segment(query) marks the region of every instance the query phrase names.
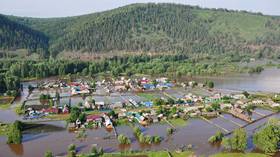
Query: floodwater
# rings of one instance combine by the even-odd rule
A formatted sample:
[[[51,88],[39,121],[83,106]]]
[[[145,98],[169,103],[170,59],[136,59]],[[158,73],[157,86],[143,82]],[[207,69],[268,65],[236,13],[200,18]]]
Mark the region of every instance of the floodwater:
[[[193,147],[192,149],[196,154],[208,156],[223,150],[223,148],[218,145],[212,145],[207,142],[209,137],[213,135],[219,128],[201,119],[189,119],[186,126],[177,128],[175,134],[171,136],[167,136],[166,129],[170,127],[168,124],[156,124],[146,127],[141,127],[142,132],[147,135],[158,135],[164,140],[159,144],[147,145],[143,145],[138,142],[134,135],[131,127],[125,125],[116,127],[117,133],[126,135],[131,139],[132,143],[126,146],[119,145],[112,131],[110,132],[103,128],[95,129],[86,131],[87,137],[84,139],[78,139],[75,133],[69,132],[66,128],[65,122],[57,121],[40,123],[39,127],[35,127],[24,131],[23,139],[23,143],[19,145],[6,145],[6,137],[0,136],[0,157],[29,157],[31,156],[42,157],[47,150],[51,150],[56,155],[61,156],[66,154],[68,145],[74,143],[80,153],[86,153],[90,151],[92,145],[96,143],[98,147],[103,147],[106,152],[113,152],[127,150],[162,150],[166,148],[171,150],[190,145]],[[210,78],[214,81],[217,88],[237,90],[259,91],[270,92],[280,92],[280,70],[273,68],[264,70],[261,74],[247,75],[240,75],[232,77]],[[22,82],[24,88],[20,97],[18,97],[9,110],[0,110],[0,121],[5,122],[11,122],[22,119],[20,118],[12,110],[15,104],[22,103],[27,97],[32,98],[37,98],[40,91],[35,91],[30,96],[27,88],[29,84],[36,85],[38,81]],[[218,124],[225,129],[231,131],[234,129],[247,123],[229,114],[224,114],[220,117],[210,119],[211,122]],[[248,146],[247,151],[254,151],[254,146],[252,142],[252,134],[257,131],[259,126],[263,125],[269,118],[265,118],[245,128],[248,135]],[[101,101],[107,100],[111,102],[116,101],[122,101],[132,98],[141,100],[141,97],[131,95],[121,96],[119,94],[115,96],[114,100],[106,96],[95,96],[94,98]],[[259,118],[263,115],[267,115],[273,112],[267,110],[258,108],[255,113],[252,113],[252,118],[255,119]],[[85,100],[81,97],[71,97],[71,103],[76,104]],[[182,97],[182,92],[180,91],[174,92],[171,90],[166,92],[175,97]],[[62,98],[60,101],[61,104],[69,103],[69,98]],[[69,89],[58,91],[67,96],[69,93]],[[46,91],[44,92],[51,93],[56,93],[52,90]],[[280,114],[277,114],[272,117],[280,118]],[[33,103],[39,103],[35,99]],[[162,94],[158,93],[160,98]]]
[[[238,74],[230,76],[208,77],[194,77],[193,79],[199,82],[204,82],[207,80],[211,80],[215,83],[215,87],[218,88],[230,90],[246,91],[257,92],[280,92],[280,69],[276,68],[267,68],[259,74]]]
[[[36,127],[24,131],[23,144],[19,145],[6,145],[6,137],[0,137],[0,157],[16,157],[20,156],[25,157],[35,156],[42,157],[47,150],[51,150],[56,155],[65,155],[67,150],[67,145],[75,143],[80,153],[86,153],[90,151],[92,145],[96,143],[98,147],[103,147],[106,152],[113,152],[127,150],[161,150],[167,148],[171,150],[192,145],[194,152],[199,155],[205,155],[207,156],[223,150],[223,148],[216,145],[212,145],[207,142],[208,138],[214,134],[219,129],[216,127],[201,119],[195,118],[187,120],[187,125],[183,127],[178,127],[174,135],[168,136],[166,130],[166,129],[170,127],[168,124],[153,124],[147,127],[140,126],[142,132],[146,135],[158,135],[164,140],[159,144],[147,145],[143,145],[138,142],[133,133],[133,129],[129,126],[125,125],[117,126],[116,129],[119,134],[124,134],[130,138],[132,142],[129,146],[123,146],[119,145],[117,140],[114,136],[113,131],[108,131],[104,128],[94,129],[86,131],[87,137],[84,139],[78,139],[75,133],[67,131],[65,122],[60,121],[52,122],[45,122]],[[247,123],[230,115],[224,114],[225,119],[217,118],[211,119],[212,122],[217,123],[221,126],[227,129],[233,129],[239,127],[235,124],[226,120],[226,118],[241,124],[245,124]],[[252,142],[252,136],[259,126],[264,124],[269,118],[265,118],[245,128],[247,132],[249,145],[247,150],[251,152],[254,148]],[[261,109],[259,112],[266,114],[268,111]],[[279,118],[280,114],[273,116]]]

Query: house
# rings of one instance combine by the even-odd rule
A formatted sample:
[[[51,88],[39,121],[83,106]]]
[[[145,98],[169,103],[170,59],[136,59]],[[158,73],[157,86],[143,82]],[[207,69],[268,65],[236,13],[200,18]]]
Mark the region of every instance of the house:
[[[279,107],[280,105],[279,103],[273,103],[272,102],[271,107]]]
[[[256,105],[260,105],[264,104],[264,101],[262,100],[253,100],[252,103]]]
[[[147,84],[143,84],[143,89],[147,90],[151,90],[156,88],[155,87],[153,84],[149,84],[145,83]]]
[[[69,113],[69,109],[67,105],[64,105],[63,109],[62,110],[63,115],[64,114],[68,114]]]
[[[103,121],[102,116],[98,115],[88,115],[87,118],[86,122],[88,123],[86,124],[90,123],[94,123],[95,125],[96,126],[101,127]]]
[[[158,78],[157,77],[156,82],[163,83],[167,83],[168,82],[168,78],[164,77],[160,77],[162,78]]]
[[[45,113],[59,114],[57,113],[59,113],[59,109],[56,107],[53,107],[49,108],[40,110]]]
[[[141,84],[147,84],[149,81],[147,78],[143,77],[140,81]]]
[[[152,101],[149,101],[141,103],[146,107],[152,107],[153,106],[153,102]]]
[[[236,94],[231,96],[233,97],[231,98],[236,99],[246,99],[246,96],[243,94]]]
[[[202,112],[202,116],[211,117],[216,117],[217,116],[217,112]]]
[[[92,109],[94,104],[87,99],[86,100],[84,104],[84,107],[87,109]]]
[[[156,88],[163,89],[165,89],[170,88],[174,86],[172,83],[160,83],[156,85]]]
[[[221,109],[230,108],[233,106],[229,103],[221,103],[220,106]]]
[[[104,121],[105,119],[104,126],[108,129],[112,129],[113,128],[113,124],[110,118],[105,114],[103,115]]]
[[[126,86],[124,85],[116,85],[118,86],[114,86],[114,89],[119,92],[122,92],[127,90]]]
[[[82,123],[81,122],[78,118],[75,123],[78,128],[80,128]]]
[[[96,103],[95,101],[95,106],[98,110],[106,108],[105,107],[105,102],[103,101],[97,101]]]
[[[109,106],[111,109],[122,108],[123,108],[124,104],[121,102],[117,102],[113,103]]]

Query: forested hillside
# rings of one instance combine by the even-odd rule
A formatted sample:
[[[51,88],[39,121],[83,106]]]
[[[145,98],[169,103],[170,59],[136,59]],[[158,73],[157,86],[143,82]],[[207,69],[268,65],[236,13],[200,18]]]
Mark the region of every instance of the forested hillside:
[[[253,55],[259,57],[267,56],[272,57],[278,57],[280,48],[280,18],[250,13],[224,10],[204,9],[184,5],[166,4],[135,4],[104,12],[74,17],[41,19],[35,18],[8,17],[12,20],[36,30],[42,32],[50,38],[49,44],[48,48],[51,54],[55,55],[62,51],[97,52],[125,51],[134,52],[138,51],[145,52],[158,52],[195,53],[222,54],[224,53],[233,54],[240,54],[244,53]],[[4,45],[11,45],[9,43]]]
[[[24,48],[31,52],[39,52],[43,54],[46,54],[48,50],[48,37],[46,36],[42,33],[38,31],[32,30],[32,29],[28,27],[10,20],[6,17],[2,15],[0,15],[0,49],[13,49]]]

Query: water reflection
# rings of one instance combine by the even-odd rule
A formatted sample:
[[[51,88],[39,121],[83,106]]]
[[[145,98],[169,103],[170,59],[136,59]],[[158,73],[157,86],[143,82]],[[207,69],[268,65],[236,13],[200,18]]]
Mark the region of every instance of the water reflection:
[[[218,88],[225,89],[238,90],[245,91],[243,90],[257,92],[257,91],[266,92],[280,92],[280,83],[279,85],[280,79],[280,69],[274,68],[266,68],[264,71],[259,74],[237,74],[230,76],[209,77],[200,77],[186,78],[182,80],[189,80],[193,79],[199,82],[204,82],[207,80],[211,80],[215,83],[215,87]]]
[[[8,145],[10,149],[15,155],[19,156],[23,156],[24,152],[23,144],[8,144]]]

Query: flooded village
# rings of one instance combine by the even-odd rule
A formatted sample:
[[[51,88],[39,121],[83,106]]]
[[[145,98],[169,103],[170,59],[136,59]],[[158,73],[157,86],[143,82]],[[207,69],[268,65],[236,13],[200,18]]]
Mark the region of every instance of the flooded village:
[[[172,151],[193,151],[197,156],[204,155],[208,156],[225,150],[220,144],[211,144],[207,140],[219,130],[226,136],[230,137],[235,129],[244,128],[248,136],[248,145],[245,152],[257,151],[252,141],[252,135],[272,117],[279,118],[280,96],[276,93],[248,92],[244,90],[234,90],[215,87],[219,85],[211,81],[200,82],[192,80],[178,81],[165,77],[154,78],[146,76],[131,78],[127,77],[107,78],[97,80],[90,78],[51,78],[25,82],[21,82],[21,96],[17,97],[8,109],[0,111],[0,121],[4,124],[17,120],[34,125],[23,131],[22,144],[6,144],[6,137],[0,135],[0,151],[10,156],[43,156],[46,150],[50,150],[57,156],[65,156],[68,145],[74,142],[79,153],[88,153],[93,145],[107,152],[161,150],[166,149]],[[155,139],[144,143],[135,133],[135,128],[139,128],[141,137]],[[119,139],[120,135],[129,138],[130,144],[122,144]]]

